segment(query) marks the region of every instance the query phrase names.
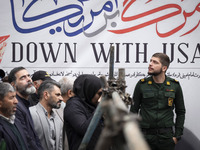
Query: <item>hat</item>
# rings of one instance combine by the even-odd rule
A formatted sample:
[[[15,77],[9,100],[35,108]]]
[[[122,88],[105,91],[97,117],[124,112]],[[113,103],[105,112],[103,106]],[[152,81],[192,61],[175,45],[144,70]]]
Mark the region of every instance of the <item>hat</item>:
[[[49,74],[45,71],[37,71],[33,74],[32,79],[33,81],[40,80],[44,81],[45,80],[50,80],[48,79],[52,80],[52,79]]]

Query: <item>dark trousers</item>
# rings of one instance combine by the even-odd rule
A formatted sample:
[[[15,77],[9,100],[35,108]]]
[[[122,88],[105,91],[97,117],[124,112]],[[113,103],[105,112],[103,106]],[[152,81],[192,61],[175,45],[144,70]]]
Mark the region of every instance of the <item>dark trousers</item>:
[[[175,144],[173,140],[173,131],[169,131],[171,130],[164,132],[161,133],[157,132],[153,133],[155,132],[148,132],[144,131],[144,136],[151,150],[174,150],[175,148]]]

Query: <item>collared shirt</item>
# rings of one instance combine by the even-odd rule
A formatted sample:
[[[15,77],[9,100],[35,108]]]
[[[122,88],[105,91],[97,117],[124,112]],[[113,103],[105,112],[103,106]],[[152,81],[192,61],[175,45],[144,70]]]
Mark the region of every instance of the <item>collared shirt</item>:
[[[43,110],[49,125],[50,137],[51,137],[50,141],[53,146],[53,149],[57,148],[56,147],[56,138],[55,123],[54,121],[55,115],[56,114],[52,111],[50,115],[50,117],[48,117],[48,113],[44,107],[43,107],[41,103],[39,103],[39,105],[42,109]]]
[[[12,124],[14,124],[15,116],[16,115],[13,115],[9,118],[6,117],[1,114],[0,113],[0,117],[3,117],[1,118],[7,121]]]

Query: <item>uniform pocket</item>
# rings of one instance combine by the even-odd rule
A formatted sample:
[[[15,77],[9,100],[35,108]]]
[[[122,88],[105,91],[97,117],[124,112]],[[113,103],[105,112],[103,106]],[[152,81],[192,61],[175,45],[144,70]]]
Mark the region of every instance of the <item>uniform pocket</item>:
[[[168,97],[175,98],[175,93],[173,92],[165,92],[165,97]]]
[[[154,93],[152,93],[148,92],[150,93],[145,93],[143,94],[143,98],[148,98],[146,99],[150,98],[153,98],[154,97]]]
[[[150,107],[154,106],[155,99],[154,98],[155,95],[152,91],[151,93],[149,92],[147,93],[143,93],[143,100],[142,98],[143,103],[145,106],[146,107]]]

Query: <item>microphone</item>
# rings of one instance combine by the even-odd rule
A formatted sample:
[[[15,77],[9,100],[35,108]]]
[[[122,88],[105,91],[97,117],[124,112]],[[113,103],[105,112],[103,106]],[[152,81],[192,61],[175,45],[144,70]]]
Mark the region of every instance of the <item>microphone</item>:
[[[1,80],[4,76],[5,78],[5,74],[4,70],[0,69],[0,78]]]

